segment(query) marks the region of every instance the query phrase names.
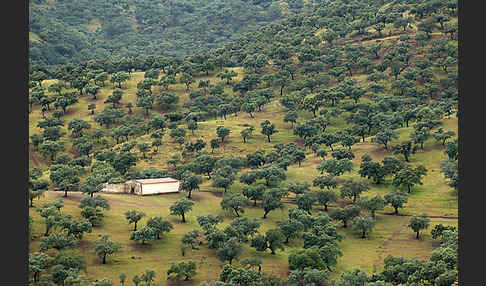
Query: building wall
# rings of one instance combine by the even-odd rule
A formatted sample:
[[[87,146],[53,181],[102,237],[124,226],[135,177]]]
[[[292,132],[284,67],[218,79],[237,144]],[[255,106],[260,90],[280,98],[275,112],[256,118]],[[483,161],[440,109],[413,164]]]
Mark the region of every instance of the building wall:
[[[105,187],[101,190],[101,192],[112,193],[128,193],[129,191],[126,184],[124,183],[105,183]]]
[[[125,183],[127,187],[127,192],[131,194],[133,189],[133,194],[140,195],[142,195],[141,188],[141,184],[135,181],[131,180]]]
[[[178,192],[179,184],[179,182],[171,182],[169,183],[148,184],[143,184],[142,187],[142,195],[146,195],[162,193],[169,193]]]

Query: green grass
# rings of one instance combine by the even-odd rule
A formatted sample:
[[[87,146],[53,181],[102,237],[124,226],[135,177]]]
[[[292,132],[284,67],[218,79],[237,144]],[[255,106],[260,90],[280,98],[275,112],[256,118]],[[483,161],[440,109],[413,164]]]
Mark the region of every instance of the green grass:
[[[194,279],[179,285],[198,285],[201,281],[217,279],[223,264],[215,255],[215,251],[203,245],[200,250],[189,250],[183,258],[180,248],[180,239],[184,233],[198,227],[196,220],[197,215],[211,214],[224,216],[223,226],[229,223],[234,216],[221,210],[219,193],[223,190],[211,187],[204,175],[204,181],[200,191],[193,194],[196,204],[193,211],[188,215],[186,224],[179,223],[179,217],[169,216],[169,206],[184,194],[172,194],[144,197],[115,194],[100,194],[110,201],[111,210],[106,211],[103,224],[84,237],[80,245],[66,251],[84,256],[87,263],[87,274],[91,280],[107,277],[117,282],[119,273],[126,273],[130,280],[136,274],[140,274],[147,269],[156,270],[156,285],[167,285],[166,272],[172,262],[189,259],[197,261],[198,273]],[[429,170],[421,185],[414,187],[408,202],[400,212],[403,216],[388,215],[393,212],[391,206],[377,213],[377,225],[368,238],[364,239],[339,225],[339,231],[347,236],[340,245],[344,256],[340,258],[332,278],[338,277],[342,271],[359,268],[369,273],[380,271],[384,257],[390,255],[427,259],[431,250],[438,246],[438,242],[431,239],[430,230],[437,223],[457,225],[457,218],[432,218],[430,227],[419,240],[415,240],[414,234],[407,226],[409,215],[426,214],[439,217],[458,217],[457,197],[447,183],[439,168],[440,161],[446,158],[443,147],[433,139],[429,139],[422,150],[411,156],[411,165],[423,164]],[[294,134],[289,124],[283,122],[286,109],[275,99],[263,108],[263,112],[254,112],[254,118],[243,112],[228,116],[227,120],[211,119],[199,123],[194,135],[188,130],[186,141],[194,141],[200,137],[207,143],[216,136],[216,127],[221,125],[230,128],[231,132],[222,146],[214,151],[214,156],[242,156],[260,149],[271,150],[275,144],[294,142],[300,146],[304,142]],[[161,216],[174,222],[175,229],[162,239],[143,246],[129,240],[131,227],[122,215],[128,209],[137,209],[145,212],[147,216],[138,225],[144,225],[149,216]],[[283,251],[278,251],[276,255],[258,252],[246,245],[242,258],[256,256],[263,258],[263,272],[285,277],[289,274],[287,258],[291,249],[302,247],[302,240],[295,240]],[[69,107],[66,115],[61,118],[66,122],[64,129],[67,133],[67,122],[78,116],[91,123],[93,129],[100,128],[88,111],[87,104],[96,103],[96,114],[109,104],[103,103],[114,88],[108,81],[95,100],[86,95],[81,97],[79,103]],[[167,161],[172,155],[181,153],[179,147],[166,133],[162,139],[164,143],[157,153],[149,152],[148,159],[137,161],[137,169],[152,167],[160,169],[168,167]],[[316,168],[322,160],[307,150],[302,166],[294,165],[288,167],[286,182],[305,181],[310,183],[319,173]],[[352,149],[355,155],[353,171],[341,177],[363,180],[358,173],[361,156],[368,152],[375,161],[392,154],[366,137],[366,142],[357,143]],[[113,240],[123,243],[123,251],[109,259],[107,265],[101,265],[100,260],[94,255],[92,243],[105,233]],[[121,106],[128,102],[135,104],[136,83],[143,79],[143,73],[132,73],[132,78],[123,85],[124,94]],[[262,225],[261,232],[274,227],[277,220],[286,218],[288,208],[296,206],[287,198],[284,209],[271,212]],[[30,213],[34,220],[34,239],[29,247],[30,253],[39,249],[39,237],[44,231],[43,221],[34,210],[30,208]],[[74,192],[64,199],[65,205],[61,212],[72,214],[76,219],[80,218],[80,210],[77,206],[82,195]],[[35,106],[29,117],[30,134],[41,132],[36,123],[42,118],[39,107]],[[388,183],[380,186],[373,185],[363,196],[383,195],[396,188]],[[269,119],[279,132],[271,136],[271,143],[260,131],[260,123]],[[170,85],[170,91],[179,95],[180,100],[175,108],[179,108],[189,99],[183,84]],[[47,169],[49,163],[36,152],[29,151],[30,165]],[[397,129],[400,139],[390,142],[391,146],[408,139],[414,124],[407,128]],[[255,131],[245,144],[239,133],[247,124],[254,125]],[[44,198],[33,203],[38,206],[45,202],[61,198],[62,193],[47,192]],[[328,130],[337,130],[347,126],[343,118],[333,118]],[[262,209],[249,207],[243,215],[250,218],[262,218]],[[457,131],[457,117],[443,120],[443,129]],[[311,112],[300,111],[299,123],[313,117]],[[221,79],[211,76],[197,77],[197,81],[207,79],[216,84]],[[236,181],[228,191],[241,191],[242,184]],[[149,134],[137,138],[137,142],[150,142]],[[144,117],[142,108],[133,107],[134,113]],[[62,138],[70,151],[70,138],[66,136]],[[242,70],[237,68],[239,75],[237,80],[242,79]],[[225,91],[232,94],[231,86],[227,86]],[[55,81],[45,81],[43,85],[47,86]],[[323,208],[315,206],[314,214]],[[154,112],[167,112],[158,108]],[[330,211],[338,205],[331,204]],[[192,85],[193,90],[197,86],[197,82]],[[348,202],[340,200],[339,205]],[[137,149],[133,151],[140,157]]]
[[[198,275],[185,285],[197,285],[202,281],[216,279],[224,264],[215,256],[215,250],[209,249],[204,245],[198,250],[188,250],[185,256],[181,256],[181,238],[183,234],[195,228],[199,228],[196,219],[198,215],[211,214],[224,216],[224,221],[220,227],[227,225],[234,217],[231,213],[222,211],[219,206],[221,198],[209,192],[203,192],[207,188],[202,188],[203,191],[192,193],[196,204],[192,212],[187,215],[187,224],[180,223],[180,217],[169,216],[169,206],[185,194],[170,194],[144,197],[115,194],[100,194],[109,200],[112,209],[104,211],[105,217],[101,226],[94,228],[93,232],[85,235],[80,245],[66,252],[83,256],[87,263],[87,274],[92,280],[107,277],[115,281],[119,273],[126,273],[130,278],[148,269],[156,270],[157,275],[156,284],[164,285],[166,278],[166,272],[172,262],[190,259],[196,261],[198,266]],[[369,273],[379,271],[385,257],[389,254],[426,259],[433,248],[437,247],[438,242],[431,239],[429,231],[437,223],[457,225],[457,220],[447,219],[431,219],[431,228],[421,236],[421,240],[416,240],[413,232],[406,227],[409,217],[383,215],[378,212],[376,229],[366,239],[362,239],[348,229],[343,229],[339,224],[339,231],[347,236],[340,245],[343,254],[333,275],[337,277],[340,272],[356,268],[360,268]],[[133,227],[124,217],[123,213],[131,208],[146,212],[146,217],[139,222],[138,227],[144,225],[149,217],[160,216],[167,218],[174,224],[174,229],[160,240],[142,245],[129,240],[129,235]],[[302,240],[294,240],[283,252],[279,251],[274,255],[258,252],[246,245],[242,258],[256,256],[262,258],[264,272],[286,277],[288,269],[287,257],[292,248],[302,247]],[[109,234],[111,240],[122,243],[123,247],[121,252],[109,258],[106,265],[102,265],[99,258],[95,256],[92,245],[102,234]],[[76,219],[80,219],[80,210],[77,206],[82,195],[78,193],[69,193],[68,198],[63,199],[65,206],[61,212],[65,214],[69,213]],[[288,208],[295,206],[286,202],[284,209],[271,212],[263,222],[259,232],[274,228],[276,221],[286,217]],[[31,208],[31,214],[34,219],[34,240],[29,247],[30,252],[37,251],[39,246],[39,238],[44,232],[43,219]],[[63,197],[61,192],[49,192],[39,201],[35,201],[35,206]],[[262,209],[249,207],[242,216],[250,218],[261,218],[263,213]],[[313,213],[323,208],[317,207]]]
[[[41,42],[43,41],[37,34],[33,32],[29,32],[29,41],[36,42]]]

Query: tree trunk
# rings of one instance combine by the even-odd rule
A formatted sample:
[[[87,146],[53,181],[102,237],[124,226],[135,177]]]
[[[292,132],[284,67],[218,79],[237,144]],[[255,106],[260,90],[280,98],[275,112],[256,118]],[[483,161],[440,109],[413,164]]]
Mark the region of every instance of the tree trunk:
[[[395,215],[398,215],[398,207],[394,207],[395,209]]]
[[[67,197],[67,190],[65,190],[64,198],[65,197]]]
[[[135,222],[134,229],[133,231],[136,231],[137,229],[137,222]]]
[[[263,218],[266,219],[266,217],[269,211],[265,211],[264,214]]]
[[[268,139],[268,142],[272,142],[270,140],[270,135],[267,135]]]
[[[236,214],[237,217],[240,217],[238,212],[236,208],[234,208],[234,210]]]
[[[93,196],[94,192],[91,192],[90,195],[91,198],[93,198]]]
[[[106,262],[106,253],[105,255],[104,253],[102,265],[103,264],[107,263]]]
[[[345,221],[347,220],[343,221],[343,227],[346,228],[347,228],[347,221]]]
[[[233,258],[230,258],[229,261],[230,266],[232,263]]]
[[[182,222],[185,223],[186,222],[184,213],[182,213]]]

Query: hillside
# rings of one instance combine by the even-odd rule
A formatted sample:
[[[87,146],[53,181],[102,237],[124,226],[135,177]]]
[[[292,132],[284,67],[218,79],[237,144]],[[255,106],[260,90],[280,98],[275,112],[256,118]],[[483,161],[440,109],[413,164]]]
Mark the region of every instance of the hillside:
[[[458,96],[457,87],[457,14],[453,1],[367,1],[316,1],[312,9],[272,23],[208,53],[181,58],[155,53],[144,59],[100,60],[62,65],[55,69],[37,65],[30,70],[29,157],[32,230],[29,251],[32,255],[40,251],[52,257],[62,253],[85,260],[86,269],[76,269],[69,279],[78,279],[79,285],[92,285],[107,277],[116,285],[122,272],[128,276],[126,285],[132,285],[132,278],[149,270],[155,271],[154,284],[160,285],[304,285],[304,279],[317,285],[391,285],[435,285],[457,285],[457,230],[448,230],[458,226],[457,173]],[[146,197],[100,193],[100,184],[111,181],[160,177],[171,176],[186,184],[179,193]],[[173,227],[158,239],[152,236],[143,244],[131,238],[136,232],[123,214],[129,210],[143,211],[145,215],[138,223],[138,228],[146,230],[150,218],[159,217]],[[103,264],[93,250],[103,233],[123,247]],[[170,265],[181,261],[195,261],[197,272],[188,279],[168,280]],[[281,243],[273,255],[267,244],[271,236],[286,232],[281,221],[308,226],[291,232],[288,243]],[[169,208],[188,195],[194,204],[184,223]],[[86,221],[93,222],[92,231],[73,238],[67,223]],[[109,204],[109,209],[96,206],[90,216],[80,201],[96,203],[89,195]],[[209,215],[222,218],[206,229],[197,217]],[[429,221],[420,231],[420,238],[409,226],[411,220]],[[38,274],[46,279],[58,270],[55,261]],[[387,198],[394,194],[407,197],[396,210]],[[354,208],[359,211],[344,222],[337,213]],[[371,224],[364,238],[357,227],[361,220]],[[260,262],[252,267],[243,266],[244,259],[258,257]],[[224,205],[231,197],[239,207],[239,214]],[[185,243],[193,230],[198,230],[195,246]],[[372,216],[370,198],[383,201]],[[242,251],[231,263],[229,251],[240,247]],[[259,197],[246,201],[250,191],[262,192]],[[61,211],[48,205],[58,200],[62,201]],[[332,194],[336,197],[325,205],[322,197]],[[63,245],[62,238],[77,242],[76,246]],[[98,21],[89,21],[90,30],[99,25]],[[353,278],[362,280],[362,284],[349,284]],[[203,283],[221,279],[225,284]],[[43,236],[51,222],[50,236]],[[257,221],[252,227],[244,218]],[[438,235],[441,226],[449,227]],[[197,184],[190,190],[189,181]],[[268,205],[275,207],[265,214]],[[293,260],[298,252],[301,260]]]
[[[31,64],[56,65],[98,59],[118,59],[124,57],[139,57],[144,58],[149,55],[182,56],[205,52],[219,47],[242,34],[256,30],[260,26],[286,16],[280,7],[285,1],[253,1],[233,0],[229,1],[213,0],[209,1],[191,0],[178,1],[166,0],[129,0],[117,1],[109,0],[55,1],[41,0],[29,2],[29,58]],[[296,7],[293,11],[297,13],[304,7]],[[293,10],[286,10],[287,15]]]

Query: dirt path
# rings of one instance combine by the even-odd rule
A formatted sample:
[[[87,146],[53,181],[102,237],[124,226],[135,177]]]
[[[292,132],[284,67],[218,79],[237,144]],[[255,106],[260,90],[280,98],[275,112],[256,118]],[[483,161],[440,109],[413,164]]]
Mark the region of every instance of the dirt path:
[[[124,199],[127,197],[131,197],[135,195],[127,194],[111,194],[100,192],[102,193],[97,193],[93,196],[101,196],[107,200],[109,204],[121,204],[119,203],[131,205],[139,207],[145,207],[150,205],[150,207],[166,207],[169,205],[162,205],[159,201],[155,200],[150,200],[150,204],[148,200],[136,200]],[[74,202],[80,202],[81,199],[89,197],[81,192],[68,192],[68,196],[64,198],[64,192],[56,191],[48,191],[47,193],[57,198]],[[145,196],[141,198],[146,198]]]
[[[441,216],[427,215],[424,217],[430,218],[434,218],[449,219],[453,219],[457,220],[459,218],[456,216]],[[392,213],[380,213],[380,214],[388,216],[397,216],[410,217],[414,215],[408,214],[402,214],[396,215]]]
[[[378,256],[376,260],[373,264],[373,273],[376,273],[377,271],[378,266],[383,263],[383,254],[387,252],[387,246],[393,241],[397,239],[398,235],[399,235],[403,232],[401,231],[394,231],[390,238],[386,239],[382,246],[378,248],[377,254],[378,252]]]
[[[414,215],[408,214],[401,214],[395,215],[394,213],[390,213],[376,212],[376,214],[388,216],[397,217],[410,217]],[[450,219],[454,219],[456,220],[459,218],[456,216],[442,216],[432,215],[428,215],[425,217],[432,218]],[[293,205],[297,205],[295,199],[291,198],[283,198],[282,201],[284,203],[292,204]],[[345,203],[343,203],[338,206],[340,207],[344,207],[345,205]],[[330,212],[333,207],[328,207]]]

